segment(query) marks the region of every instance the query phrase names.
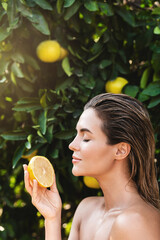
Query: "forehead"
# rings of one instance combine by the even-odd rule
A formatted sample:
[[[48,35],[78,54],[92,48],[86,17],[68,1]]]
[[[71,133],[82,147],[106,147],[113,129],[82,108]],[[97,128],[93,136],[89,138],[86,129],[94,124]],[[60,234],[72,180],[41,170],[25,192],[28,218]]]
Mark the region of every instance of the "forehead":
[[[102,121],[98,116],[95,110],[91,108],[89,108],[85,110],[84,111],[81,115],[77,124],[77,128],[87,128],[91,130],[98,128],[101,128],[102,124]]]

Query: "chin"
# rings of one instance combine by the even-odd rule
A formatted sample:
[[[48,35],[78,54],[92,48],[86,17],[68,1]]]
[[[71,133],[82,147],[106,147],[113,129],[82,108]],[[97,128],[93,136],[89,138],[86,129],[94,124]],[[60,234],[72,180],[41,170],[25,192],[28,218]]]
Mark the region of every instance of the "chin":
[[[77,168],[73,166],[72,170],[72,174],[77,177],[80,176],[84,176],[84,174],[83,174],[81,170],[80,172],[78,168],[77,170]]]
[[[88,176],[91,174],[87,171],[79,170],[81,169],[76,166],[73,166],[72,170],[72,174],[77,177],[84,176]]]
[[[83,176],[82,175],[78,173],[79,172],[72,169],[72,174],[77,177],[79,176]]]

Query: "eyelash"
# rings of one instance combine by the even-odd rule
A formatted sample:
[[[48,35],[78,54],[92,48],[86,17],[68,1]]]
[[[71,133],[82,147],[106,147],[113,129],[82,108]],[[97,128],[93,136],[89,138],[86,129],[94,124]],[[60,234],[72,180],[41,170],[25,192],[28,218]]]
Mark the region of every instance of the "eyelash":
[[[89,142],[91,140],[89,139],[83,139],[83,142]]]

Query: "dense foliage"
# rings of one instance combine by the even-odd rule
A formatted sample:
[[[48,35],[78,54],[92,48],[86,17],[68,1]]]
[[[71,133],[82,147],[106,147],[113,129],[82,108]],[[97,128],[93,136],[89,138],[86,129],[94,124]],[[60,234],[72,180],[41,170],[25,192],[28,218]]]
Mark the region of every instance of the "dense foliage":
[[[17,240],[44,239],[43,230],[43,218],[30,203],[30,198],[24,189],[22,164],[28,161],[21,156],[30,153],[37,149],[39,155],[44,155],[49,158],[55,168],[58,186],[63,202],[63,239],[66,239],[70,227],[73,214],[78,203],[83,197],[93,194],[102,194],[99,190],[88,189],[84,184],[82,178],[77,178],[72,175],[71,153],[68,149],[68,144],[75,135],[75,127],[77,120],[81,113],[84,105],[92,96],[105,91],[105,85],[108,80],[112,80],[119,76],[126,78],[129,83],[124,87],[123,92],[137,98],[145,104],[149,111],[155,132],[156,146],[156,152],[157,178],[160,178],[160,63],[160,4],[153,0],[130,1],[114,0],[103,1],[89,0],[0,0],[0,151],[1,155],[0,172],[0,239],[13,239]],[[41,62],[36,55],[36,49],[39,43],[48,39],[56,39],[70,54],[62,60],[52,63]]]

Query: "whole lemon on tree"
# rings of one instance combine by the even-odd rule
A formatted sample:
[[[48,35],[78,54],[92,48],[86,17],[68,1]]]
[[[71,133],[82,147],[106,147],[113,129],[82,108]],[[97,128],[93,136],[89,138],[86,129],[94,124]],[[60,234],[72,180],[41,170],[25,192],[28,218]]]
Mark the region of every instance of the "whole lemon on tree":
[[[37,47],[36,52],[37,50],[37,55],[40,60],[44,62],[54,62],[58,60],[59,60],[61,53],[61,47],[59,43],[57,41],[53,40],[48,40],[41,42]]]
[[[56,40],[48,40],[41,42],[37,47],[37,55],[40,60],[44,62],[49,62],[47,63],[55,62],[61,60],[67,56],[68,55],[68,51],[61,46]]]
[[[83,179],[84,184],[88,187],[90,188],[99,189],[100,187],[98,182],[95,178],[88,176],[84,176]]]
[[[60,52],[60,56],[58,60],[62,60],[64,58],[68,55],[68,51],[62,47],[61,46]]]
[[[105,86],[106,92],[114,93],[117,94],[122,93],[123,86],[124,87],[128,82],[125,78],[119,77],[115,78],[117,79],[107,81],[106,85]]]

